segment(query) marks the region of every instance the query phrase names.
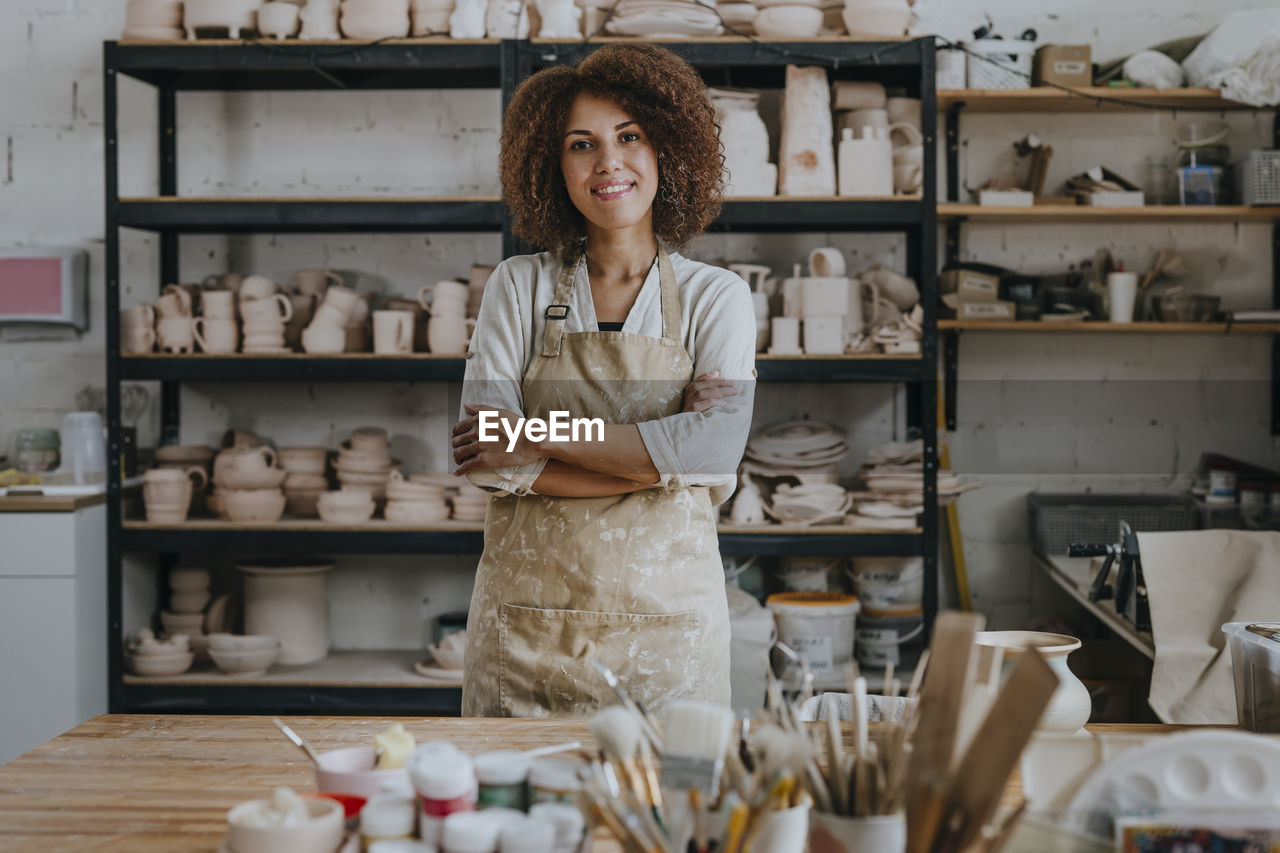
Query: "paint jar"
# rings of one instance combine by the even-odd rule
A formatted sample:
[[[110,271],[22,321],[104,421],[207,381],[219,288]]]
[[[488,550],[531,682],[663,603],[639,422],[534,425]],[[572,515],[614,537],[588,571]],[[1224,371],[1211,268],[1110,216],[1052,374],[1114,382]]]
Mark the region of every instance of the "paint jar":
[[[582,763],[563,758],[543,758],[535,761],[530,769],[528,778],[530,804],[549,803],[564,803],[573,805],[582,786],[581,773],[584,768]]]
[[[1241,514],[1246,518],[1257,519],[1266,514],[1268,507],[1268,496],[1269,488],[1267,483],[1260,481],[1241,481],[1239,485],[1239,502]]]
[[[381,793],[369,800],[361,810],[359,816],[361,837],[365,846],[370,847],[375,842],[414,838],[417,819],[417,810],[410,791],[408,797],[395,793]]]
[[[503,821],[493,819],[491,815],[479,812],[459,812],[450,815],[444,819],[441,834],[440,848],[442,853],[497,853],[500,832]]]
[[[528,802],[527,781],[532,761],[526,754],[517,751],[505,750],[484,753],[476,757],[474,764],[478,786],[478,809],[498,807],[515,809],[522,812],[527,809]]]
[[[862,606],[861,613],[863,619],[870,617],[892,617],[920,609],[922,605],[924,572],[923,557],[859,557],[851,559],[852,564],[847,573]]]
[[[555,825],[533,817],[523,815],[503,822],[499,838],[499,853],[555,853],[557,836]]]
[[[580,809],[570,802],[541,802],[532,804],[528,812],[532,818],[552,824],[555,829],[555,853],[572,853],[582,844],[586,833],[585,819]]]
[[[923,609],[917,609],[898,614],[870,616],[863,614],[858,621],[855,650],[858,662],[865,667],[882,668],[891,662],[898,669],[913,669],[925,647]]]
[[[1214,461],[1209,464],[1209,488],[1206,498],[1206,503],[1220,505],[1234,503],[1237,496],[1237,466],[1231,462],[1223,461]]]
[[[839,592],[795,592],[770,595],[765,604],[774,614],[781,642],[807,659],[811,671],[818,676],[836,674],[852,656],[855,621],[861,605],[855,596]]]
[[[422,813],[419,823],[421,838],[434,846],[439,844],[444,821],[453,814],[474,812],[477,804],[477,784],[472,760],[449,743],[435,740],[421,745],[411,754],[408,764],[410,778],[421,803]]]

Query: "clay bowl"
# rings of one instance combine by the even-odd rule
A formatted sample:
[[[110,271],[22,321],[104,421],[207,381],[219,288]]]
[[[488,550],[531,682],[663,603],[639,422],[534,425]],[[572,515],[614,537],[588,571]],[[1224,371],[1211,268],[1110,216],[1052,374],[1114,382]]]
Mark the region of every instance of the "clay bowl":
[[[385,14],[389,15],[400,14],[408,14],[411,0],[343,0],[340,9],[345,14]]]
[[[410,22],[407,10],[403,12],[390,13],[378,12],[353,12],[349,14],[344,11],[340,19],[340,27],[345,37],[353,39],[372,40],[387,38],[404,38],[410,33]]]
[[[203,633],[204,617],[203,613],[177,613],[163,610],[160,614],[161,623],[167,635],[183,634],[194,635]]]
[[[758,35],[767,39],[807,38],[816,36],[822,27],[823,19],[823,11],[809,6],[789,5],[779,5],[761,9],[754,19],[754,25]]]
[[[284,491],[288,493],[302,491],[325,490],[329,487],[327,477],[322,474],[308,473],[295,473],[291,472],[285,478],[283,484]]]
[[[377,770],[374,746],[357,746],[323,752],[318,755],[319,762],[315,770],[317,790],[328,793],[339,793],[370,797],[377,795],[385,781],[392,780],[409,781],[407,768]]]
[[[285,492],[286,512],[292,516],[302,518],[315,518],[318,514],[317,504],[319,495],[323,493],[323,490],[303,490]]]
[[[387,484],[387,470],[373,471],[365,471],[337,468],[337,479],[345,485],[352,484],[378,487],[385,491]]]
[[[281,647],[277,639],[275,645],[263,649],[242,650],[220,649],[210,645],[208,652],[210,657],[218,668],[229,675],[248,677],[264,675],[280,654]]]
[[[429,502],[409,502],[389,500],[384,509],[384,516],[388,521],[409,524],[429,524],[447,519],[450,514],[449,507],[441,501]]]
[[[210,575],[207,569],[196,567],[174,567],[169,574],[169,587],[175,591],[196,591],[206,589],[210,582]]]
[[[258,471],[251,471],[247,472],[227,470],[216,476],[215,483],[221,490],[258,490],[279,489],[288,474],[286,470],[279,468],[271,468]]]
[[[275,649],[280,646],[279,638],[273,635],[239,635],[227,633],[212,633],[207,636],[209,648],[221,651],[237,652],[260,651]]]
[[[367,492],[360,490],[354,491],[344,490],[325,492],[318,496],[316,506],[321,519],[333,523],[348,524],[366,522],[372,517],[375,507],[374,498]]]
[[[127,668],[136,675],[150,677],[169,676],[176,675],[186,672],[192,665],[195,656],[193,651],[165,654],[147,654],[143,655],[126,652],[124,657]]]
[[[325,447],[285,447],[279,449],[277,457],[277,464],[291,473],[303,473],[324,474],[328,451]]]
[[[221,492],[228,519],[233,522],[259,522],[270,523],[279,520],[283,514],[286,502],[284,494],[279,489],[255,489],[251,490],[226,490]]]
[[[145,506],[146,520],[151,523],[164,524],[179,524],[186,521],[189,509],[189,504],[165,504],[148,501]]]
[[[220,519],[226,520],[227,518],[221,492],[214,490],[208,496],[206,500],[206,508],[210,514]]]
[[[229,811],[227,817],[230,828],[224,847],[237,853],[307,853],[338,850],[344,835],[344,808],[335,800],[319,797],[303,797],[311,816],[310,820],[297,826],[258,828],[244,825],[249,816],[269,806],[270,800],[258,799],[242,802]]]
[[[208,588],[196,590],[174,591],[170,597],[170,606],[175,613],[184,614],[200,614],[210,601],[211,595]]]
[[[464,651],[458,649],[446,648],[439,645],[431,644],[427,647],[434,660],[441,668],[459,670],[463,668]]]
[[[389,446],[389,435],[386,429],[374,426],[364,426],[354,430],[346,445],[353,449],[368,451],[383,451]]]
[[[155,455],[157,463],[174,464],[207,464],[213,459],[214,453],[213,448],[202,445],[165,445],[156,448]]]
[[[439,487],[401,481],[392,478],[387,482],[386,493],[388,498],[393,500],[416,501],[441,501],[445,498],[444,490]]]

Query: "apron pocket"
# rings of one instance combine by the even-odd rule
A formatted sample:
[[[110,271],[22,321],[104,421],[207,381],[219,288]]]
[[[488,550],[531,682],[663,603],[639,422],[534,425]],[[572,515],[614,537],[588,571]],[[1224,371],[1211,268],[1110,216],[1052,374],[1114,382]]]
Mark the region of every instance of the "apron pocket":
[[[504,603],[501,607],[500,630],[500,700],[503,713],[512,716],[583,716],[601,707],[617,703],[616,695],[591,663],[597,657],[616,674],[622,686],[656,713],[671,699],[697,693],[698,661],[703,641],[700,615],[696,610],[665,614],[641,614],[537,608]]]

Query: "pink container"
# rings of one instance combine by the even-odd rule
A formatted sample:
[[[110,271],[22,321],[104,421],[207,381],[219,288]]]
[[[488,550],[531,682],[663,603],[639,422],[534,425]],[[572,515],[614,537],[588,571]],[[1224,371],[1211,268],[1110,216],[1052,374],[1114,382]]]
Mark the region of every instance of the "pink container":
[[[406,768],[376,770],[375,748],[371,746],[359,746],[323,752],[319,756],[319,766],[315,768],[317,790],[321,792],[359,795],[368,798],[378,794],[384,781],[391,779],[401,779],[407,787],[410,779]]]

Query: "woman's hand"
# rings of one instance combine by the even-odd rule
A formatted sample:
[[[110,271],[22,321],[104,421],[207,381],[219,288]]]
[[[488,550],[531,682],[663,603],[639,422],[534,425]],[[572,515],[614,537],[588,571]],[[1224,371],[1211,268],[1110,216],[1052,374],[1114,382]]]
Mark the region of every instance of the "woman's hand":
[[[522,429],[518,432],[513,446],[508,450],[511,440],[502,424],[503,420],[513,428],[522,417],[516,413],[494,407],[467,404],[463,408],[470,416],[459,422],[452,429],[453,458],[459,467],[453,472],[458,477],[475,470],[522,466],[536,461],[541,455],[537,444],[528,440]],[[493,419],[488,419],[491,425],[487,433],[492,437],[487,441],[481,441],[479,431],[479,414],[483,411],[496,412],[499,420],[494,424]]]
[[[700,412],[723,404],[724,398],[734,396],[738,393],[732,381],[720,378],[719,371],[712,371],[696,378],[684,388],[682,412]]]

